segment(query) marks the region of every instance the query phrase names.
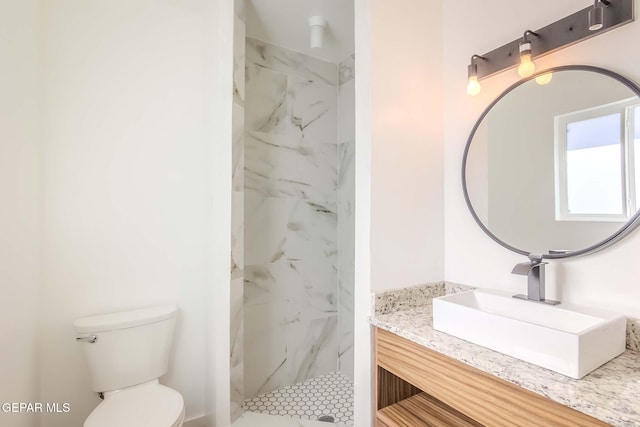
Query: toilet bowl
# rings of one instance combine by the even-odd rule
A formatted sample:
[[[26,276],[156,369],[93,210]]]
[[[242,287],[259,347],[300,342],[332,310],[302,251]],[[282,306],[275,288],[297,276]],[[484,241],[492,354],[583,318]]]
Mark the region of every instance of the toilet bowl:
[[[92,412],[84,423],[84,427],[182,427],[185,418],[184,401],[179,392],[159,383],[159,378],[167,372],[177,307],[170,305],[86,317],[75,320],[74,325],[79,336],[75,339],[81,342],[89,367],[93,390],[103,394],[104,400]]]
[[[177,392],[154,381],[105,395],[105,400],[97,406],[85,421],[84,427],[142,427],[146,426],[153,427],[182,427],[184,420],[184,402],[182,396]]]

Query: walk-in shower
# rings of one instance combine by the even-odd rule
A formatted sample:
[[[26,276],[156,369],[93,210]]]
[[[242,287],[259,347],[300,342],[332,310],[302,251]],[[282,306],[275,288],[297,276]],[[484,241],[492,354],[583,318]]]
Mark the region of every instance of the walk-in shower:
[[[234,142],[232,290],[231,353],[233,419],[245,411],[353,425],[353,346],[354,172],[353,161],[355,149],[354,56],[349,53],[335,63],[267,39],[266,28],[250,28],[261,20],[259,10],[250,2],[243,6],[237,2],[234,47]],[[284,13],[282,25],[288,25]]]

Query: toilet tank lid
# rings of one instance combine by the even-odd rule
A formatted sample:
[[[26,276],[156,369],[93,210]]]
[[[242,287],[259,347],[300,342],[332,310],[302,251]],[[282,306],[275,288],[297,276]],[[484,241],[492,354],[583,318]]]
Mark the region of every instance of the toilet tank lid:
[[[118,312],[91,316],[80,318],[74,321],[74,325],[78,333],[91,333],[122,329],[153,323],[175,317],[177,310],[177,306],[173,305],[164,305]]]

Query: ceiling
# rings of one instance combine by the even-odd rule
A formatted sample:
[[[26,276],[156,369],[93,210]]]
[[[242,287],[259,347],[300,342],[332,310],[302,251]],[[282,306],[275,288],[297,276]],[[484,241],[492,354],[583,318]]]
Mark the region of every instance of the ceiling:
[[[354,52],[354,5],[353,0],[246,0],[246,36],[283,47],[334,63],[338,63]],[[323,48],[311,49],[309,45],[309,32],[308,17],[320,15],[328,19],[328,26],[325,32],[324,44]]]

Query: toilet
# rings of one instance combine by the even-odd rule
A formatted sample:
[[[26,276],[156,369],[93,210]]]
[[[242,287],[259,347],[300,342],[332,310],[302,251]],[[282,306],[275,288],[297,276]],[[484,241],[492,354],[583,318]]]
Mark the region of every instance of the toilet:
[[[78,335],[76,339],[82,346],[90,371],[92,390],[103,394],[104,400],[92,412],[85,421],[84,427],[179,427],[183,425],[185,415],[183,398],[180,393],[159,383],[159,378],[167,372],[177,309],[174,305],[160,306],[80,318],[75,321],[74,325]]]

